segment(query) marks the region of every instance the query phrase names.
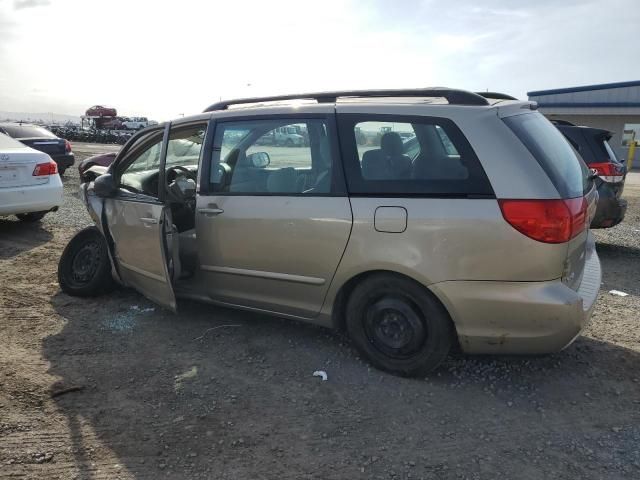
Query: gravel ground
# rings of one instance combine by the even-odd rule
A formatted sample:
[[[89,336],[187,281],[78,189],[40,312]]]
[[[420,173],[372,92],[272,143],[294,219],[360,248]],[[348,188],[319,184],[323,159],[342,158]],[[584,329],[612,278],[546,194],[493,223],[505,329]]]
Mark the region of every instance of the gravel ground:
[[[92,224],[91,219],[86,210],[80,196],[79,187],[79,177],[77,165],[87,157],[103,153],[120,151],[121,145],[105,145],[74,142],[73,149],[76,159],[76,164],[67,170],[63,178],[64,190],[64,203],[56,214],[45,216],[44,224],[55,226],[75,227],[77,230]]]
[[[119,290],[98,299],[71,298],[60,292],[54,275],[61,250],[74,232],[89,220],[77,197],[77,171],[65,179],[65,207],[38,226],[0,219],[0,478],[154,479],[158,478],[275,479],[361,479],[629,478],[640,478],[640,214],[640,174],[630,175],[625,195],[631,204],[624,224],[596,234],[605,277],[594,318],[584,335],[562,353],[542,357],[471,357],[455,354],[433,375],[425,379],[400,379],[370,368],[339,334],[277,318],[183,302],[177,315],[161,310],[130,290]],[[101,147],[73,145],[79,157]],[[311,375],[320,368],[328,373],[327,382]],[[630,294],[624,298],[607,293],[613,288]]]

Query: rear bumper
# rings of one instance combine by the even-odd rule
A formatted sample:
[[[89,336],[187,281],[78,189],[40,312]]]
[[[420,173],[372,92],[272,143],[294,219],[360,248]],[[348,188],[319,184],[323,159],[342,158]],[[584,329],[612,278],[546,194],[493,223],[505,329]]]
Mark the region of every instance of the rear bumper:
[[[63,186],[59,176],[55,175],[50,177],[49,182],[45,184],[25,187],[0,188],[0,215],[9,215],[52,210],[53,208],[58,207],[62,204],[63,196]]]
[[[612,227],[620,223],[624,218],[627,208],[627,201],[623,199],[612,198],[599,199],[596,213],[591,223],[591,228],[607,228]]]
[[[75,161],[75,155],[71,152],[69,153],[54,155],[50,155],[51,157],[57,164],[59,169],[65,169],[73,165]]]
[[[462,350],[467,353],[482,354],[540,354],[557,352],[569,345],[579,335],[590,319],[601,283],[601,269],[592,235],[590,234],[583,277],[579,288],[576,292],[558,280],[543,282],[506,282],[454,281],[435,284],[429,287],[445,304],[455,324]]]
[[[596,213],[591,222],[591,228],[607,228],[612,227],[618,224],[622,221],[627,210],[627,201],[619,198],[621,192],[624,185],[620,184],[613,184],[597,180],[598,184],[598,206],[596,209]]]

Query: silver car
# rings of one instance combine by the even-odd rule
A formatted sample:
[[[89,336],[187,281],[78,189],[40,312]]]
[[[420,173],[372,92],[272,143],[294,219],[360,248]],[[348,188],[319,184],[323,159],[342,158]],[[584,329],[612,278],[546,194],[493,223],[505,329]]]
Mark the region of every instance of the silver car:
[[[536,110],[536,105],[499,95],[447,89],[410,90],[336,92],[238,100],[214,104],[202,114],[149,128],[132,137],[106,172],[94,166],[95,181],[83,184],[84,200],[96,226],[78,233],[67,247],[60,261],[59,278],[62,290],[72,295],[97,295],[117,282],[134,288],[159,305],[175,310],[178,297],[287,317],[343,330],[376,367],[401,375],[422,375],[436,367],[456,343],[464,352],[476,354],[537,354],[559,351],[576,339],[590,317],[602,275],[589,225],[598,197],[588,170],[559,131]],[[259,139],[288,125],[307,132],[309,141],[297,148],[265,144]]]

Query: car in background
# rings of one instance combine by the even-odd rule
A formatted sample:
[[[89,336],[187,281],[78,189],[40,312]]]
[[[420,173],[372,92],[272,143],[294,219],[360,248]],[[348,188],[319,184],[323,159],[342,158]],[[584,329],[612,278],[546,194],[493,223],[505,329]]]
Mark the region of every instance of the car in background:
[[[0,134],[0,215],[16,215],[21,221],[30,222],[40,221],[46,213],[57,210],[62,203],[63,197],[63,186],[57,168],[57,164],[45,153],[28,147],[4,134]]]
[[[81,184],[95,179],[95,175],[88,173],[88,170],[95,166],[108,167],[112,164],[116,157],[117,153],[115,152],[110,152],[108,153],[100,154],[89,157],[82,161],[78,165],[78,170]]]
[[[5,122],[0,124],[0,133],[7,135],[32,148],[40,151],[49,155],[57,165],[57,173],[63,175],[67,168],[73,165],[75,160],[71,144],[68,140],[60,138],[45,128],[37,125],[19,122]]]
[[[553,120],[554,124],[563,134],[571,144],[580,154],[592,173],[599,195],[596,213],[591,223],[591,228],[607,228],[615,226],[623,220],[627,209],[627,200],[620,198],[623,192],[626,174],[626,165],[618,160],[614,151],[608,142],[612,136],[612,132],[602,129],[585,126],[577,126],[567,121],[561,120]]]
[[[157,124],[157,122],[148,120],[148,117],[122,117],[120,125],[120,129],[131,130],[138,130],[153,125]]]
[[[257,145],[267,145],[293,147],[295,146],[300,147],[305,146],[306,143],[305,138],[295,124],[283,127],[277,128],[258,139]]]
[[[117,117],[117,111],[115,108],[102,106],[100,105],[96,105],[89,108],[85,113],[86,116],[91,117]]]

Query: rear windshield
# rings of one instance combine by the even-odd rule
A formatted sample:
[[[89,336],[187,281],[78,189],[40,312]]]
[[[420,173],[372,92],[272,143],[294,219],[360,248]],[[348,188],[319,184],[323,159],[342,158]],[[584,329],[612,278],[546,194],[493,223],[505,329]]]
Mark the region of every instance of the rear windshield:
[[[602,142],[609,159],[613,162],[617,163],[621,163],[619,159],[617,158],[616,154],[612,148],[611,147],[607,140],[603,140],[603,142]]]
[[[38,126],[32,125],[5,125],[0,127],[10,136],[14,138],[56,138],[56,136],[52,133],[46,129]]]
[[[562,198],[573,198],[581,196],[587,191],[589,183],[589,174],[586,166],[560,131],[540,113],[534,112],[505,118],[504,121],[523,143],[535,158],[553,183]]]

